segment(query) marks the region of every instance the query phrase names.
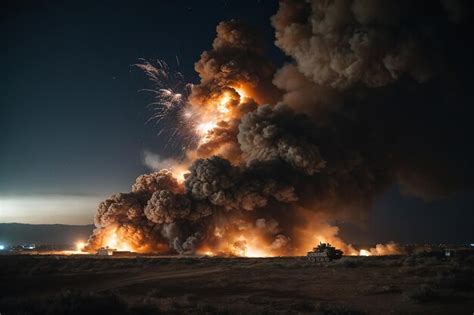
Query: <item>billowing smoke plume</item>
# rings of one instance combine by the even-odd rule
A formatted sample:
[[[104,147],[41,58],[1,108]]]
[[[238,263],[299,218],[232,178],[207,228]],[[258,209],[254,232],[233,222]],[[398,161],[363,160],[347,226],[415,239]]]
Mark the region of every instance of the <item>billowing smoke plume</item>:
[[[198,104],[205,104],[215,96],[221,96],[225,90],[233,91],[235,96],[239,99],[239,95],[235,93],[235,89],[243,88],[247,89],[254,99],[259,103],[273,103],[277,100],[278,94],[278,90],[273,86],[272,81],[274,71],[274,67],[268,60],[264,53],[263,40],[259,34],[255,30],[239,21],[232,20],[227,22],[221,22],[217,27],[217,36],[213,43],[212,50],[206,51],[201,55],[201,59],[195,64],[195,68],[201,79],[201,83],[193,87],[190,99],[191,103]],[[233,105],[239,105],[237,100]]]
[[[333,170],[339,174],[351,172],[356,168],[364,173],[357,176],[369,188],[372,182],[377,189],[362,189],[363,195],[374,196],[382,187],[398,181],[404,193],[431,199],[472,187],[472,173],[460,134],[468,133],[470,123],[461,114],[474,99],[467,84],[472,68],[472,49],[465,46],[464,41],[468,36],[469,20],[474,6],[468,1],[393,1],[389,0],[307,1],[281,0],[278,12],[271,20],[276,32],[276,45],[294,59],[294,63],[283,66],[275,75],[273,83],[285,92],[281,101],[297,111],[304,113],[331,132],[322,138],[336,141],[327,150],[319,149],[331,169],[331,163],[338,163]],[[455,128],[447,128],[446,119],[459,122]],[[334,152],[337,156],[329,157],[327,152]],[[338,185],[338,190],[345,189],[346,185]]]
[[[307,120],[305,116],[296,114],[284,105],[278,105],[274,107],[267,105],[262,105],[256,110],[244,116],[239,126],[239,131],[237,138],[248,164],[254,161],[276,161],[281,160],[287,163],[291,166],[302,171],[307,174],[312,175],[324,168],[325,162],[321,156],[316,142],[313,133],[314,126]]]
[[[456,102],[462,107],[472,101],[472,96],[466,95],[467,87],[455,80],[463,74],[463,62],[471,52],[457,52],[463,43],[452,34],[465,35],[467,10],[460,10],[457,3],[384,0],[284,1],[271,21],[276,31],[276,45],[295,60],[276,71],[266,58],[261,39],[253,29],[238,21],[220,22],[211,50],[204,52],[195,67],[201,79],[199,84],[192,86],[188,101],[174,112],[197,139],[180,165],[138,177],[130,193],[114,195],[100,204],[95,221],[97,227],[89,242],[89,250],[105,245],[142,251],[224,254],[254,256],[303,254],[319,242],[330,242],[344,250],[346,254],[359,254],[338,237],[338,228],[328,223],[340,218],[364,221],[376,197],[398,182],[403,192],[429,199],[471,188],[470,173],[463,174],[468,159],[460,154],[461,139],[455,136],[458,130],[448,130],[443,122],[446,117],[459,120],[459,130],[465,130],[465,121],[451,105]],[[379,245],[369,251],[374,255],[401,252],[395,244]],[[148,154],[146,163],[161,166],[163,161]],[[452,69],[456,75],[448,74],[446,69]],[[185,165],[187,171],[176,171]]]
[[[421,2],[384,0],[324,1],[281,1],[279,12],[271,19],[276,30],[277,46],[294,58],[301,73],[318,84],[343,89],[360,82],[371,87],[383,86],[393,82],[406,73],[419,82],[424,82],[432,76],[433,51],[429,50],[433,35],[426,31],[423,16],[425,6]]]

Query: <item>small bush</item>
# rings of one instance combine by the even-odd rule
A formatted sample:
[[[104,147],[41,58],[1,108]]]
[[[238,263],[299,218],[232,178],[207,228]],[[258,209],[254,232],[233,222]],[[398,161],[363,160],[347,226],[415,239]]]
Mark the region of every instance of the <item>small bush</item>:
[[[363,289],[362,292],[363,293],[369,295],[385,294],[400,293],[401,291],[400,289],[396,287],[391,285],[380,286],[374,285],[372,285],[368,287]]]
[[[463,264],[467,266],[474,267],[474,255],[471,255],[463,259],[460,259],[460,260]]]
[[[474,287],[474,271],[471,269],[461,269],[453,268],[446,271],[438,273],[433,281],[435,286],[442,289],[461,290],[472,290]]]
[[[161,290],[160,290],[156,288],[155,288],[151,290],[147,293],[147,297],[154,297],[152,298],[160,297],[162,294]]]
[[[190,259],[183,259],[183,263],[186,265],[193,265],[201,263],[198,259],[188,258]]]
[[[200,302],[200,303],[197,304],[197,310],[199,313],[210,314],[214,314],[218,312],[218,309],[214,306],[210,304]]]
[[[439,298],[439,293],[434,290],[431,287],[424,285],[423,285],[412,290],[411,290],[404,293],[406,299],[421,303],[429,302],[431,301],[438,300]]]
[[[155,303],[150,303],[147,298],[139,302],[131,304],[115,293],[102,293],[86,292],[74,290],[68,290],[52,296],[41,298],[6,298],[0,299],[0,309],[6,314],[21,314],[25,315],[34,314],[42,314],[55,315],[64,314],[71,315],[94,314],[109,314],[126,315],[149,314],[156,314],[160,311]]]
[[[363,263],[362,258],[358,257],[344,257],[334,262],[334,265],[337,266],[341,266],[347,268],[355,268],[361,266],[362,266]]]
[[[295,301],[291,306],[291,309],[298,312],[313,312],[315,309],[315,305],[309,301],[305,300]]]
[[[141,300],[129,305],[128,307],[127,314],[130,315],[145,315],[160,314],[161,312],[158,306],[158,300],[154,298],[145,298]],[[109,313],[112,314],[114,313]]]
[[[314,310],[314,314],[325,315],[362,315],[366,313],[361,311],[347,308],[346,306],[341,304],[336,304],[320,303],[316,305]]]

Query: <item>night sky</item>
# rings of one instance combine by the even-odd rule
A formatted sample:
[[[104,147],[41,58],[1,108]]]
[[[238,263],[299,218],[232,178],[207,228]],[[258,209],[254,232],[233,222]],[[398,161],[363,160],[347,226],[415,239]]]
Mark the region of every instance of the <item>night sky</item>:
[[[261,30],[267,43],[268,57],[278,66],[289,60],[273,43],[275,33],[268,19],[276,12],[278,5],[275,1],[257,1],[82,1],[78,2],[14,1],[4,2],[0,19],[1,34],[3,41],[0,62],[3,75],[1,79],[0,114],[0,222],[51,223],[86,224],[92,223],[96,205],[107,196],[118,191],[128,191],[136,176],[148,171],[143,162],[143,152],[147,150],[165,156],[170,156],[174,153],[164,147],[168,139],[157,136],[159,127],[146,123],[150,113],[146,107],[151,95],[138,90],[147,87],[147,80],[140,71],[132,66],[140,58],[160,58],[175,66],[177,56],[180,62],[179,70],[192,82],[197,82],[198,78],[193,68],[201,53],[210,47],[215,35],[215,27],[221,20],[241,19]],[[474,240],[472,225],[474,218],[474,194],[468,191],[459,193],[444,199],[429,202],[403,195],[396,185],[376,202],[368,223],[362,227],[342,225],[341,235],[355,242],[470,242]],[[458,141],[470,146],[470,137],[460,133]],[[447,117],[446,124],[456,124]]]

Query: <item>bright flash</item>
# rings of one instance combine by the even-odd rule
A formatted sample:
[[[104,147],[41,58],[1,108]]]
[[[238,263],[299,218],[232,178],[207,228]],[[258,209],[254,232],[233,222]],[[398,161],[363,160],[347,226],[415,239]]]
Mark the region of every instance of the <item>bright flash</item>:
[[[174,177],[176,177],[179,182],[183,182],[185,179],[185,173],[186,175],[189,171],[186,168],[182,167],[175,167],[177,168],[172,168],[171,171],[173,173]]]
[[[256,248],[248,247],[247,247],[244,255],[247,257],[257,258],[260,257],[266,257],[269,255],[263,251],[260,250]]]
[[[75,244],[76,246],[76,251],[80,251],[78,252],[82,251],[86,244],[84,242],[80,241]]]
[[[239,94],[240,98],[240,103],[242,103],[243,99],[247,98],[248,96],[244,89],[240,87],[233,87],[235,91]]]
[[[220,113],[225,114],[229,112],[229,108],[227,106],[230,100],[230,98],[226,93],[220,100],[218,104],[217,105],[217,109]]]
[[[130,246],[125,242],[123,242],[120,240],[119,239],[117,233],[114,231],[109,238],[106,243],[106,245],[110,248],[115,249],[121,251],[130,251],[132,250]]]
[[[200,135],[206,135],[209,131],[213,129],[217,126],[215,122],[211,121],[207,122],[205,122],[198,125],[196,129]]]
[[[359,256],[370,256],[371,254],[368,250],[362,249],[361,251],[360,249]]]

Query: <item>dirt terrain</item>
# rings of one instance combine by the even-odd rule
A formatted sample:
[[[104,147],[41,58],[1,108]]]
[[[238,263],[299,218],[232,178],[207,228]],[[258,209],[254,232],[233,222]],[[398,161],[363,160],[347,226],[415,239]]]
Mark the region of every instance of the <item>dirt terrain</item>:
[[[474,265],[472,259],[446,261],[432,257],[345,257],[337,261],[318,265],[299,258],[177,258],[137,257],[121,258],[89,256],[74,256],[6,255],[0,257],[0,311],[1,315],[16,314],[87,314],[104,312],[118,314],[191,313],[261,313],[362,314],[472,314],[474,310]]]

